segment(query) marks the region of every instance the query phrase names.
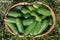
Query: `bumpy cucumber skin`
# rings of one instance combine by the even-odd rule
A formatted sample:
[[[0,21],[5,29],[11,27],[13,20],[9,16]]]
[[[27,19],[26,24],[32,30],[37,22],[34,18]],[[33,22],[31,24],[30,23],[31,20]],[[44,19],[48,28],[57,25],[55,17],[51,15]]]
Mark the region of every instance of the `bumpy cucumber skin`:
[[[20,19],[17,18],[16,20],[16,24],[18,29],[20,33],[24,33],[24,30],[23,25]]]
[[[40,34],[48,27],[49,23],[49,22],[46,18],[43,22],[41,27],[38,33],[39,34]]]
[[[26,19],[28,20],[23,20],[23,25],[26,26],[31,25],[32,24],[34,20],[32,19]]]
[[[12,11],[10,11],[9,13],[8,11],[8,16],[15,17],[21,17],[21,13],[16,12]]]
[[[25,29],[25,33],[23,34],[27,35],[31,32],[29,31],[33,31],[32,30],[35,26],[36,25],[36,21],[35,21]]]
[[[4,21],[12,23],[15,23],[15,18],[5,18]]]
[[[35,17],[36,19],[36,21],[42,21],[41,17],[36,14],[35,12],[31,12],[31,14],[30,15]]]
[[[30,35],[37,35],[39,30],[40,30],[41,24],[42,26],[42,22],[37,22],[36,26],[34,27],[30,33]]]
[[[12,23],[7,22],[8,27],[16,34],[18,35],[19,33],[15,25]]]

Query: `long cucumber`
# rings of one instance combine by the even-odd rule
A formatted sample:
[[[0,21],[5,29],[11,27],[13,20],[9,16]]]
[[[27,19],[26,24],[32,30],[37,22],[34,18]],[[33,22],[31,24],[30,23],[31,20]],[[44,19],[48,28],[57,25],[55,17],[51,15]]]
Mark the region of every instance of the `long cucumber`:
[[[15,23],[15,18],[12,18],[8,17],[10,18],[5,18],[4,21],[12,23]]]
[[[9,13],[8,11],[8,16],[15,17],[21,17],[21,13],[16,12],[12,11],[10,11]]]
[[[24,33],[24,30],[23,25],[21,20],[17,18],[16,20],[16,24],[18,29],[20,33]]]
[[[31,25],[32,24],[34,20],[32,19],[26,19],[28,20],[23,20],[23,25],[26,26]]]
[[[36,19],[36,21],[42,21],[42,18],[34,12],[33,13],[32,11],[30,15],[35,17]]]
[[[15,34],[19,34],[19,33],[16,27],[13,23],[6,22],[9,27]]]
[[[37,8],[37,13],[42,15],[49,16],[50,16],[50,11],[48,9],[41,7],[38,9]]]
[[[38,34],[42,33],[48,26],[49,24],[49,22],[46,18],[43,22],[42,27],[41,25],[39,32],[38,30]]]
[[[36,21],[34,21],[31,25],[27,26],[26,30],[25,28],[25,33],[23,34],[27,35],[31,32],[29,31],[34,31],[32,29],[35,27],[36,23]]]

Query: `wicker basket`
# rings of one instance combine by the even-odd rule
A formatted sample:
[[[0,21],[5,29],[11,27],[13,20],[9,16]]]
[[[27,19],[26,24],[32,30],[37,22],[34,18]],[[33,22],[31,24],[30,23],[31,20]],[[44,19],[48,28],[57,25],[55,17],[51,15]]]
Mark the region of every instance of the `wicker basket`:
[[[34,36],[27,35],[29,36],[27,37],[35,37],[33,38],[40,37],[46,35],[52,31],[56,23],[56,20],[54,12],[49,6],[41,2],[35,2],[31,3],[25,2],[21,2],[23,3],[18,3],[14,5],[6,11],[5,17],[6,19],[7,15],[8,11],[9,11],[13,8],[19,5],[32,5],[33,3],[37,3],[46,7],[50,10],[52,18],[53,23],[47,31],[41,34]],[[15,35],[10,29],[7,25],[5,21],[4,23],[5,25],[5,27],[11,34]],[[20,37],[24,37],[24,35],[17,35]]]

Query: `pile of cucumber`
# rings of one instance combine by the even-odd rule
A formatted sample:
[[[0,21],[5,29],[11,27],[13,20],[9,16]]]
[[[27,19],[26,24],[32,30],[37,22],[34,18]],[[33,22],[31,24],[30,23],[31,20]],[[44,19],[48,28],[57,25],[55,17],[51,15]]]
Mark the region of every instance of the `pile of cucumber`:
[[[46,31],[49,27],[50,26],[52,25],[52,21],[51,16],[49,9],[48,9],[45,7],[41,5],[35,3],[32,5],[30,5],[18,6],[12,9],[8,12],[7,18],[4,19],[4,20],[8,26],[12,31],[14,33],[17,35],[37,35],[42,33]]]

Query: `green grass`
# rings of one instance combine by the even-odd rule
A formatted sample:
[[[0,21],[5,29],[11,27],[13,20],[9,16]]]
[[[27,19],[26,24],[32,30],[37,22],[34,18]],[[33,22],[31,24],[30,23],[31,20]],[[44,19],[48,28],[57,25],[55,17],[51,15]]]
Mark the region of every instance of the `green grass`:
[[[52,32],[49,34],[45,36],[38,38],[33,39],[35,38],[29,38],[23,37],[25,38],[20,38],[9,33],[5,28],[4,23],[4,19],[3,21],[5,13],[7,8],[8,8],[12,5],[19,2],[19,1],[15,1],[10,3],[0,3],[1,7],[0,8],[0,40],[60,40],[60,4],[59,6],[60,2],[59,0],[38,0],[39,1],[47,4],[54,10],[56,17],[57,20],[56,25]],[[27,0],[27,2],[32,2],[37,0],[29,0],[30,1]],[[24,0],[20,0],[21,3],[22,2],[26,0]]]

